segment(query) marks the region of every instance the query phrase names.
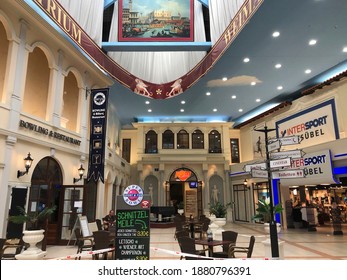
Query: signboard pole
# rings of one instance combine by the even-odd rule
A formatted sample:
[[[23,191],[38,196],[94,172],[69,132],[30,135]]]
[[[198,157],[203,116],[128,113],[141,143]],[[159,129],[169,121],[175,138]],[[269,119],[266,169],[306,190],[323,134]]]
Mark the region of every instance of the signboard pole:
[[[273,199],[272,185],[270,163],[270,159],[268,145],[268,132],[274,131],[277,129],[270,129],[265,125],[264,129],[254,129],[254,130],[259,132],[263,132],[265,137],[266,157],[266,166],[267,166],[266,170],[268,170],[268,184],[269,188],[270,208],[271,215],[270,228],[270,233],[271,249],[272,257],[275,258],[279,258],[279,251],[278,240],[277,227],[276,222],[274,218]]]

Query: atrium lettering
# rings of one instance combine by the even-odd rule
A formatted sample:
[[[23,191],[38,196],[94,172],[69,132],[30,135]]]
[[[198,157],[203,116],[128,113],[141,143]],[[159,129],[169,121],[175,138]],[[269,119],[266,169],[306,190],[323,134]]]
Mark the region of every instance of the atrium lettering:
[[[65,32],[70,35],[72,39],[81,45],[81,39],[82,31],[79,27],[63,9],[59,6],[55,0],[33,0],[38,4],[44,9],[45,9],[48,14],[52,16],[52,17],[60,27],[62,27]]]

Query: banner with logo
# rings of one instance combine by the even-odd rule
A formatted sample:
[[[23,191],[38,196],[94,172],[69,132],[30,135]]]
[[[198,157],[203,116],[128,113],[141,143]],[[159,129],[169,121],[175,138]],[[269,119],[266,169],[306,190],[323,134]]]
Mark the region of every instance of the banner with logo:
[[[87,179],[88,183],[92,178],[96,183],[100,179],[104,184],[104,173],[105,151],[106,126],[107,118],[107,112],[108,100],[109,88],[103,89],[95,89],[91,91],[91,95],[90,134],[89,159],[89,162]]]
[[[291,168],[285,168],[286,171],[295,170],[299,170],[303,171],[304,178],[296,175],[296,178],[282,179],[280,181],[282,186],[307,185],[333,184],[337,183],[334,177],[330,150],[324,150],[306,154],[303,158],[291,159]]]
[[[315,106],[276,122],[277,137],[285,137],[294,135],[298,135],[301,139],[300,145],[295,146],[291,145],[290,149],[298,148],[299,149],[339,139],[339,135],[338,128],[335,103],[334,99],[332,99]]]

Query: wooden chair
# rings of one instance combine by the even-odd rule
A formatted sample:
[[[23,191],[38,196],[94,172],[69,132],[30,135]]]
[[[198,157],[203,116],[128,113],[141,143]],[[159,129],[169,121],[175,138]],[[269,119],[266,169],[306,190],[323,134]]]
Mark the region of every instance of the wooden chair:
[[[250,238],[249,244],[247,247],[243,247],[237,246],[230,244],[228,251],[228,257],[231,258],[236,258],[236,257],[235,253],[239,254],[246,254],[246,258],[251,258],[252,255],[255,242],[255,238],[256,237],[252,236]]]
[[[74,231],[76,239],[77,245],[77,254],[81,253],[84,251],[92,251],[94,243],[93,238],[92,236],[84,237],[83,237],[79,228],[76,228]],[[81,257],[80,257],[77,259],[81,259]]]
[[[93,233],[93,237],[94,243],[93,250],[98,250],[107,249],[111,247],[113,245],[110,240],[110,233],[109,231],[101,230],[99,231],[94,231]],[[93,259],[94,259],[98,260],[100,255],[102,255],[104,260],[107,260],[108,252],[103,252],[105,253],[95,254],[93,255]]]
[[[182,253],[192,254],[195,255],[206,256],[206,250],[197,250],[196,247],[195,241],[193,238],[185,236],[182,236],[178,238],[178,242]],[[192,260],[199,260],[204,258],[193,257],[189,256],[184,256],[186,257],[181,257],[181,259]]]
[[[194,234],[199,234],[199,238],[202,239],[203,239],[204,236],[207,237],[207,231],[211,222],[211,220],[205,216],[203,215],[200,220],[202,224],[194,225]]]
[[[97,225],[98,229],[99,230],[103,230],[103,227],[101,219],[96,219],[95,221]]]
[[[187,225],[185,221],[181,216],[182,215],[176,215],[174,218],[174,222],[176,230],[175,231],[174,237],[175,241],[177,239],[176,234],[177,232],[185,230],[189,230],[189,225]]]
[[[220,258],[228,258],[229,253],[228,255],[229,246],[231,245],[235,245],[237,240],[238,234],[237,232],[233,231],[223,231],[222,234],[222,240],[225,241],[230,241],[230,244],[226,244],[222,246],[222,251],[220,252],[215,252],[213,253],[213,257]]]

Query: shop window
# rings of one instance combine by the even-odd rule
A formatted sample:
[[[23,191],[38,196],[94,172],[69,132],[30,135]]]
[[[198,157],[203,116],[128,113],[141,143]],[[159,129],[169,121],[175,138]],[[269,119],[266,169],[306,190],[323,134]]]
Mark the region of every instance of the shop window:
[[[221,144],[221,137],[220,133],[216,130],[212,130],[209,134],[209,153],[222,153]]]
[[[195,130],[192,135],[192,149],[204,149],[204,134],[200,131],[202,130]]]
[[[177,134],[177,149],[189,149],[189,135],[186,130],[180,130]]]
[[[157,134],[155,131],[151,130],[149,131],[148,131],[145,137],[146,140],[145,145],[145,152],[146,154],[150,154],[157,153],[158,152],[157,143]]]
[[[239,146],[239,139],[237,139],[233,138],[235,139],[230,139],[231,151],[231,162],[234,163],[240,163],[240,159]]]
[[[166,130],[162,135],[162,148],[165,149],[173,149],[174,147],[174,133],[170,130]]]

